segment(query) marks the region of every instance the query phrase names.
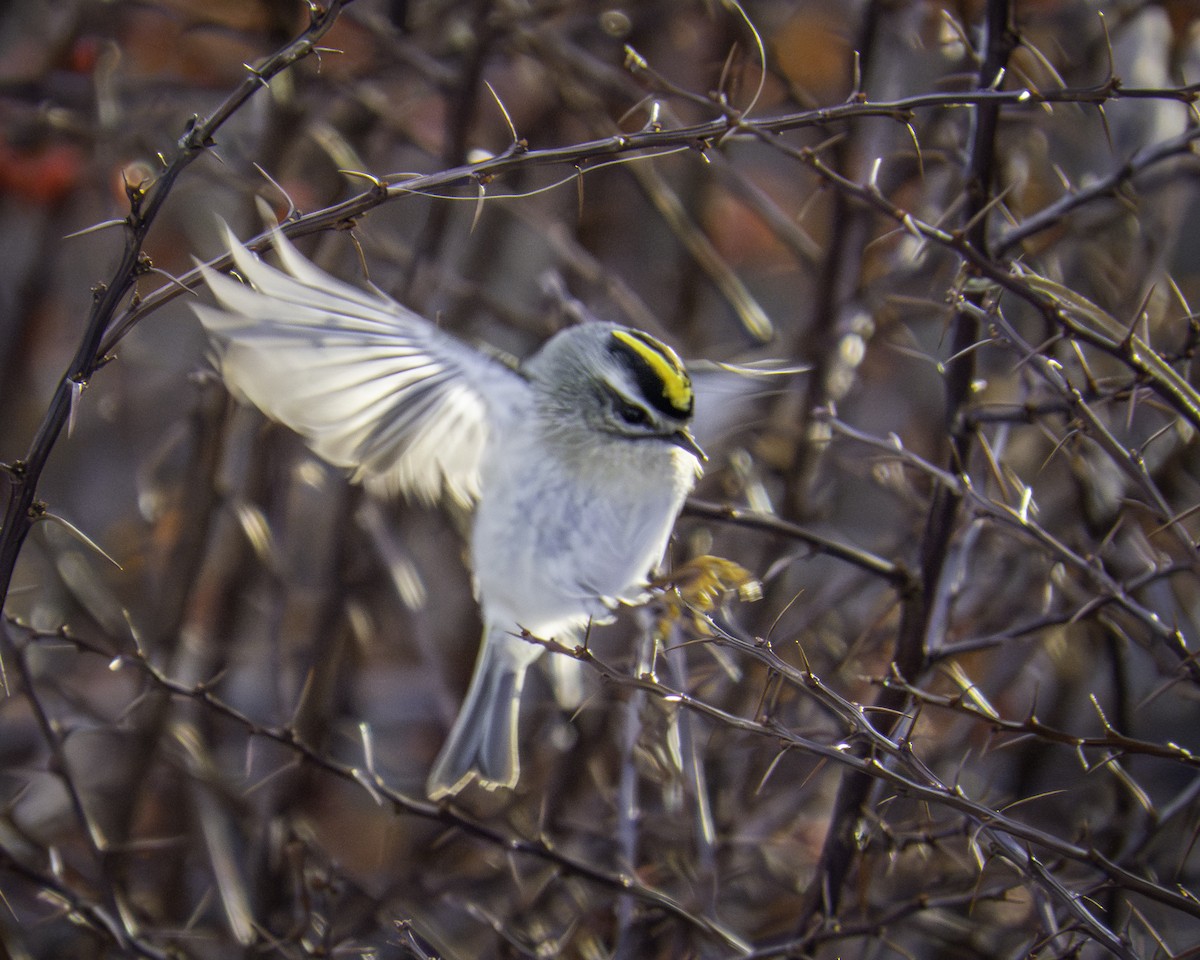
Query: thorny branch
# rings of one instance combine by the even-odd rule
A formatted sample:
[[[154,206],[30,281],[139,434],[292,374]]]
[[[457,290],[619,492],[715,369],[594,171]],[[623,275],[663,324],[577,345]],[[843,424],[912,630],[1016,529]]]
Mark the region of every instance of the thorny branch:
[[[803,111],[775,118],[733,120],[725,118],[678,128],[652,128],[558,148],[533,149],[520,143],[494,157],[431,174],[372,177],[373,186],[332,207],[299,216],[280,226],[290,239],[345,227],[380,204],[410,196],[474,199],[474,194],[460,192],[482,182],[491,183],[516,171],[540,167],[575,169],[580,177],[614,157],[646,159],[683,150],[704,156],[707,152],[750,137],[772,145],[806,164],[845,194],[864,201],[908,229],[965,257],[970,266],[992,281],[1031,297],[1035,296],[1008,272],[953,233],[925,223],[883,196],[875,185],[846,179],[823,163],[819,152],[806,149],[796,150],[772,136],[794,130],[826,127],[837,121],[877,117],[905,124],[916,111],[939,106],[1012,106],[1027,109],[1043,103],[1103,103],[1113,95],[1107,87],[1033,94],[1027,91],[977,91],[934,97],[915,97],[883,104],[860,100],[840,107]],[[1158,149],[1138,154],[1109,175],[1105,187],[1065,196],[1060,213],[1047,222],[1033,217],[1034,232],[1047,228],[1075,208],[1108,195],[1156,163],[1177,153],[1200,136],[1198,127]],[[199,270],[192,270],[118,313],[101,347],[110,352],[138,321],[200,283]],[[246,242],[252,250],[266,250],[270,236],[265,232]],[[218,257],[208,265],[227,270],[232,258]],[[488,199],[501,202],[506,195],[492,192]],[[1053,304],[1034,300],[1048,310]]]
[[[1014,119],[1060,148],[1059,118],[1107,115],[1128,102],[1195,108],[1200,85],[1123,81],[1113,68],[1057,72],[1037,16],[1015,23],[1005,0],[989,0],[981,29],[955,22],[928,50],[961,50],[972,88],[948,73],[937,91],[871,98],[895,60],[872,50],[915,28],[893,29],[906,4],[873,4],[856,29],[859,72],[844,102],[810,108],[800,61],[728,55],[719,78],[680,80],[642,34],[630,39],[623,73],[610,49],[543,17],[476,5],[456,36],[429,47],[374,13],[342,18],[374,39],[447,114],[419,175],[404,150],[349,165],[405,121],[378,106],[422,101],[378,76],[338,108],[305,116],[332,88],[314,83],[295,113],[341,171],[338,186],[282,223],[289,237],[353,230],[368,259],[383,250],[414,267],[399,288],[418,290],[425,262],[478,311],[506,315],[479,291],[498,277],[458,277],[447,252],[461,240],[487,266],[529,246],[498,217],[520,203],[520,230],[571,217],[536,206],[572,194],[584,235],[599,230],[588,201],[598,194],[607,217],[633,211],[612,246],[638,260],[641,226],[652,222],[705,281],[732,324],[688,288],[690,355],[729,350],[730,330],[780,331],[772,352],[821,370],[861,369],[836,395],[814,380],[777,391],[813,430],[747,413],[717,445],[709,483],[681,521],[680,556],[716,547],[753,562],[772,589],[760,612],[661,599],[662,637],[675,644],[670,683],[592,650],[546,645],[605,681],[594,701],[629,696],[628,739],[614,752],[590,700],[570,725],[545,721],[528,745],[560,757],[559,772],[529,760],[529,784],[500,818],[459,803],[437,806],[395,788],[364,731],[361,764],[324,741],[322,720],[366,712],[371,680],[395,677],[373,637],[402,616],[375,597],[416,594],[415,563],[389,540],[364,551],[347,522],[326,553],[341,578],[323,591],[319,628],[292,629],[311,583],[289,579],[286,556],[309,548],[314,474],[251,434],[264,504],[228,490],[215,461],[203,480],[212,506],[153,520],[159,539],[180,523],[195,558],[188,584],[169,584],[170,628],[186,651],[197,623],[229,640],[206,683],[123,641],[101,616],[83,631],[35,628],[7,614],[3,644],[8,720],[28,720],[38,745],[4,773],[42,765],[62,788],[68,828],[47,839],[26,824],[23,786],[0,819],[0,869],[114,949],[149,958],[179,954],[194,920],[225,894],[219,878],[178,916],[146,892],[136,857],[115,859],[103,841],[76,730],[136,727],[143,696],[180,709],[216,757],[257,741],[349,791],[406,838],[394,872],[362,865],[338,837],[369,834],[366,815],[330,830],[319,799],[239,794],[227,769],[202,750],[182,772],[220,807],[226,840],[205,839],[210,854],[259,878],[244,895],[249,926],[223,935],[298,955],[397,946],[376,929],[397,919],[404,955],[433,956],[421,939],[473,923],[517,955],[599,955],[611,942],[632,955],[850,955],[860,942],[898,957],[995,938],[994,955],[1182,956],[1200,912],[1197,899],[1195,691],[1197,494],[1188,443],[1200,420],[1192,369],[1200,328],[1186,301],[1196,288],[1152,261],[1144,284],[1115,270],[1095,282],[1104,244],[1087,236],[1097,212],[1158,244],[1138,191],[1163,181],[1192,190],[1197,122],[1088,154],[1077,169],[1002,125]],[[23,460],[9,464],[0,553],[1,596],[33,524],[50,510],[36,494],[49,457],[93,375],[146,319],[199,283],[195,269],[132,299],[133,283],[155,270],[142,247],[187,169],[263,85],[312,52],[347,3],[311,9],[309,28],[253,70],[207,119],[193,121],[153,183],[129,186],[122,254]],[[432,824],[512,861],[511,872],[471,863],[443,882],[446,845],[418,848],[410,824]],[[555,231],[556,261],[579,286],[615,274],[600,244]],[[254,683],[236,652],[264,632],[276,639],[263,713],[236,698]],[[230,568],[218,611],[197,570],[231,561],[213,528],[235,517],[250,552]],[[655,316],[640,297],[684,300],[656,257],[648,281],[620,286],[633,315]],[[494,107],[482,80],[498,91],[508,147],[464,163]],[[923,388],[890,369],[916,357],[936,372],[937,402],[899,406]],[[423,240],[395,239],[382,213],[360,232],[366,213],[385,208],[428,218]],[[786,271],[794,302],[771,301],[774,274],[754,272],[754,230],[769,235],[770,271]],[[300,636],[322,640],[299,697],[284,679]],[[764,76],[790,92],[778,110],[738,108]],[[546,90],[575,111],[566,126],[538,126]],[[605,193],[634,164],[649,204]],[[1059,190],[1023,193],[1020,175],[1053,166]],[[255,618],[257,565],[272,582],[265,630]],[[541,88],[516,94],[519,57],[543,70]],[[112,698],[132,697],[118,720],[89,698],[112,685]],[[149,782],[164,762],[153,742],[134,769]],[[420,742],[412,710],[387,747]],[[75,656],[61,677],[45,663],[64,643]],[[289,532],[289,497],[300,503],[306,538]],[[410,637],[446,642],[418,613]],[[469,232],[456,233],[457,200],[475,212]],[[871,320],[847,332],[834,321],[842,309]],[[417,701],[428,674],[387,698]],[[832,195],[833,230],[809,212]],[[607,11],[601,33],[620,35],[624,13]],[[712,215],[705,201],[727,193],[739,203]],[[127,813],[154,823],[161,797]],[[903,149],[861,131],[901,132]],[[349,134],[375,110],[371,137]],[[98,681],[84,665],[112,661]],[[488,955],[466,939],[460,955]]]
[[[874,725],[861,707],[843,698],[814,675],[791,667],[764,644],[740,639],[710,620],[714,641],[759,660],[846,725],[842,737],[821,741],[790,731],[773,722],[759,722],[732,715],[650,676],[632,677],[593,656],[586,648],[569,649],[530,637],[559,654],[581,659],[611,683],[651,693],[666,703],[682,706],[727,728],[777,741],[786,749],[795,749],[829,760],[907,796],[963,813],[976,830],[997,837],[996,853],[1023,868],[1038,862],[1011,839],[1026,841],[1053,854],[1095,867],[1112,883],[1200,918],[1200,903],[1194,897],[1176,894],[1121,867],[1093,848],[1067,843],[1050,833],[1025,824],[967,796],[959,787],[942,783],[918,757],[909,742],[894,740]],[[743,952],[747,949],[737,935],[708,918],[697,916],[669,897],[639,884],[632,876],[607,873],[554,848],[545,841],[508,836],[451,805],[430,803],[393,790],[373,770],[338,762],[304,743],[293,729],[264,727],[223,701],[209,685],[183,684],[166,676],[139,654],[111,657],[110,653],[61,632],[36,639],[70,643],[81,651],[138,669],[154,686],[172,695],[194,701],[242,727],[248,737],[275,741],[315,767],[362,788],[378,803],[388,803],[399,813],[435,820],[510,851],[543,859],[570,874],[632,895],[644,903],[679,917]],[[1078,900],[1048,874],[1042,876],[1048,891],[1120,956],[1132,956],[1117,937],[1086,910],[1080,910]],[[1030,717],[1023,731],[1078,746],[1093,746],[1048,729]],[[1101,743],[1150,753],[1154,745],[1141,745],[1120,736]],[[1179,759],[1181,754],[1162,746],[1155,755]],[[901,683],[907,693],[928,704],[930,698]],[[997,718],[986,718],[999,729],[1014,729]],[[870,748],[865,753],[851,748],[856,741]],[[953,702],[944,698],[937,705],[951,706]]]
[[[72,406],[109,353],[103,338],[138,277],[153,267],[143,251],[144,240],[183,171],[212,145],[214,134],[255,94],[273,78],[312,53],[319,39],[332,27],[347,0],[331,0],[324,10],[313,5],[311,24],[301,35],[257,67],[247,67],[247,78],[207,118],[194,117],[179,140],[176,155],[150,184],[126,184],[131,210],[123,225],[125,241],[123,254],[109,281],[95,287],[93,307],[75,354],[23,459],[6,467],[9,477],[8,496],[0,526],[0,605],[7,596],[18,555],[36,516],[35,503],[37,486],[48,459],[71,414]]]
[[[633,875],[608,872],[556,848],[546,839],[512,836],[456,807],[453,803],[434,803],[394,790],[371,768],[343,764],[304,742],[294,727],[265,727],[221,699],[210,684],[186,684],[168,677],[139,653],[116,656],[62,630],[54,634],[30,637],[30,641],[66,641],[82,652],[104,657],[115,671],[126,665],[137,669],[154,687],[174,697],[187,699],[240,726],[248,737],[272,741],[288,749],[314,767],[364,789],[376,803],[391,805],[395,812],[436,821],[509,852],[538,858],[570,874],[636,898],[647,907],[654,907],[685,921],[739,951],[746,949],[740,938],[712,918],[696,915],[669,896],[641,884]],[[29,632],[17,624],[8,623],[8,629]]]
[[[919,585],[905,598],[898,627],[893,664],[900,677],[918,678],[926,668],[930,633],[937,634],[946,593],[942,577],[961,502],[961,494],[954,486],[938,485],[934,491],[919,546]],[[846,878],[857,855],[856,830],[876,783],[870,776],[848,774],[840,785],[818,871],[820,880],[813,885],[800,928],[802,932],[820,910],[827,916],[837,912]],[[970,348],[979,336],[978,319],[963,309],[952,320],[950,361],[946,364],[944,414],[949,443],[947,472],[959,475],[968,469],[974,434],[964,416],[975,374],[975,354]],[[973,113],[968,167],[965,177],[966,200],[964,242],[987,257],[988,229],[986,213],[991,200],[995,176],[996,135],[1000,112],[995,102],[978,103]],[[989,89],[1002,74],[1017,40],[1008,0],[988,0],[982,34],[983,49],[978,86]],[[887,733],[901,723],[906,707],[906,692],[895,687],[884,689],[877,702]]]
[[[113,945],[133,956],[149,958],[153,960],[165,960],[178,954],[161,950],[130,932],[121,920],[116,919],[86,897],[75,892],[58,877],[42,873],[31,868],[0,845],[0,872],[8,872],[33,884],[52,901],[56,901],[73,921],[84,925],[110,940]]]

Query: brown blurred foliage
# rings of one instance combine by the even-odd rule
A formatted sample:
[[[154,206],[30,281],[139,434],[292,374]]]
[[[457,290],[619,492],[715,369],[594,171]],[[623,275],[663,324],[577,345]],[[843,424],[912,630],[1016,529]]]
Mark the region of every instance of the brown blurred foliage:
[[[265,81],[199,144],[187,133],[326,8],[297,2],[30,0],[0,10],[0,491],[12,507],[0,540],[20,550],[0,623],[0,957],[1139,957],[1191,957],[1200,938],[1200,666],[1196,433],[1197,166],[1200,9],[1195,2],[711,0],[361,0],[345,5],[315,51]],[[219,217],[246,238],[261,233],[264,202],[321,266],[358,284],[369,280],[462,337],[522,357],[565,320],[560,291],[672,342],[696,369],[699,438],[712,458],[667,559],[693,585],[695,556],[726,556],[763,582],[760,601],[719,589],[709,610],[686,605],[672,590],[589,636],[583,708],[564,715],[540,677],[526,694],[522,782],[512,795],[467,794],[440,808],[422,799],[424,776],[462,696],[479,636],[458,515],[369,498],[290,435],[226,396],[187,305],[195,258],[220,258]],[[81,361],[85,330],[110,335]]]

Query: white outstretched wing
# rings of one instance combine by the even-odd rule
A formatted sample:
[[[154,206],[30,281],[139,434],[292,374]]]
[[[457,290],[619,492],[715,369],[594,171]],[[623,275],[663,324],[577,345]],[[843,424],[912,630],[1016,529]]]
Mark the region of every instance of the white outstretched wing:
[[[262,411],[302,435],[316,453],[333,464],[353,469],[355,478],[432,503],[445,493],[467,505],[479,496],[480,464],[497,404],[521,404],[529,387],[518,372],[454,339],[382,293],[361,290],[333,278],[306,260],[278,230],[273,241],[284,270],[265,264],[226,231],[237,270],[248,286],[201,265],[202,274],[221,308],[192,305],[200,320],[219,345],[221,371],[227,383]]]

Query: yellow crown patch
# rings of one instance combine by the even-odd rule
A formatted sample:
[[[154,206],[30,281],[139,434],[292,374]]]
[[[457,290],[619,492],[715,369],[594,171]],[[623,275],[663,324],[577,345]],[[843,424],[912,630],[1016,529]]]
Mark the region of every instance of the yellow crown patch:
[[[613,331],[612,336],[627,348],[647,366],[661,385],[664,398],[677,414],[690,415],[693,404],[693,393],[690,379],[680,359],[670,347],[640,331],[620,329]]]

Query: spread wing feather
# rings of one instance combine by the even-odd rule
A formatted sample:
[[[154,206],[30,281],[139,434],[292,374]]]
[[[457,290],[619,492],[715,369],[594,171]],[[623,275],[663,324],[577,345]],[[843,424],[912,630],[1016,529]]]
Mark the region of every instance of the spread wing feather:
[[[522,404],[529,386],[516,371],[439,331],[435,326],[382,293],[360,289],[333,278],[304,258],[278,230],[273,241],[283,270],[267,265],[227,231],[229,244],[242,284],[201,264],[202,273],[219,306],[192,305],[199,318],[219,346],[221,372],[230,387],[271,417],[303,435],[315,452],[333,464],[353,469],[355,479],[431,502],[445,494],[466,505],[479,497],[480,463],[493,423],[489,411]]]

